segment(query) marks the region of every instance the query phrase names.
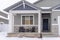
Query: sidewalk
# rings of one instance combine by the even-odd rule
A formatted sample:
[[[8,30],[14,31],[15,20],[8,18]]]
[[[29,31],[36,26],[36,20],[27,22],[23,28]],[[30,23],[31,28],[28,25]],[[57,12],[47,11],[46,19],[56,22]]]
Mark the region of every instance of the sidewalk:
[[[7,37],[6,38],[7,34],[6,32],[0,32],[0,40],[60,40],[60,38],[58,37],[49,37],[37,38],[29,38],[25,37],[21,38],[15,37]]]

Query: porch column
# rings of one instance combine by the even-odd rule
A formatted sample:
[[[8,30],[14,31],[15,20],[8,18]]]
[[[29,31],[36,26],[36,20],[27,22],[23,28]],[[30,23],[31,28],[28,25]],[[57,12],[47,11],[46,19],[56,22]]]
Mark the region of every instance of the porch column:
[[[9,16],[9,30],[8,28],[9,32],[9,33],[13,33],[14,28],[13,30],[14,22],[14,17],[12,13],[10,13]]]
[[[58,16],[58,34],[60,37],[60,16]]]
[[[39,9],[38,14],[38,33],[41,33],[41,14]]]

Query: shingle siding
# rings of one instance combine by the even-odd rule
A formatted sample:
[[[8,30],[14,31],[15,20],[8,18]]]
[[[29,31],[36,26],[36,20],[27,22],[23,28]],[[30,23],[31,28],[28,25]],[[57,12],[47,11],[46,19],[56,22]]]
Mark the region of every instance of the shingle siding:
[[[59,4],[60,4],[60,0],[44,0],[35,4],[34,5],[38,7],[53,7]]]

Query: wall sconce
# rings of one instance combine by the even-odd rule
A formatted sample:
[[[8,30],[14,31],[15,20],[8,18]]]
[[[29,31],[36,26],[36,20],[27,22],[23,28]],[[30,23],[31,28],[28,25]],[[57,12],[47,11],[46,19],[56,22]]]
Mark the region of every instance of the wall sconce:
[[[54,21],[56,21],[56,18],[54,18]]]

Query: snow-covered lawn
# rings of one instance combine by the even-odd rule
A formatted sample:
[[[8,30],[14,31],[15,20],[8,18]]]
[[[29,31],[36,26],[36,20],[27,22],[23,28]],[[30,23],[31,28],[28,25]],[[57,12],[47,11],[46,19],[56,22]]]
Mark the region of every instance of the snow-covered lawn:
[[[0,40],[60,40],[60,37],[43,37],[42,39],[40,38],[30,38],[22,37],[24,38],[12,37],[7,37],[6,38],[7,34],[6,32],[0,32]]]

